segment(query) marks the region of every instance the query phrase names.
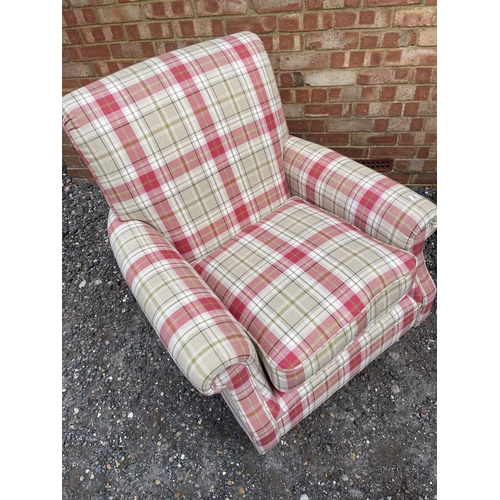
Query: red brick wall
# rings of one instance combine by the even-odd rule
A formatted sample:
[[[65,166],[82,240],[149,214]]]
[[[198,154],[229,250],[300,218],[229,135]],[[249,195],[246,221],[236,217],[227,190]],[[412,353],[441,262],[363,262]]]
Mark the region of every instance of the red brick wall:
[[[291,133],[334,149],[353,158],[394,158],[393,171],[387,174],[405,184],[436,185],[436,98],[436,25],[437,9],[436,0],[173,0],[167,1],[131,0],[63,0],[62,18],[63,36],[63,94],[143,59],[208,39],[245,30],[252,31],[260,36],[272,61]],[[73,179],[89,178],[87,171],[63,132],[63,158]]]

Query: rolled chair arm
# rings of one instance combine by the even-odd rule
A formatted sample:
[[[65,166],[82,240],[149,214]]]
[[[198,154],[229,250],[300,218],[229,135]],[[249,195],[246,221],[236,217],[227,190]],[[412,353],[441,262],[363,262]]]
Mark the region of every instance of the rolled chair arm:
[[[341,217],[371,236],[383,242],[418,255],[422,250],[424,242],[437,228],[437,208],[435,204],[401,184],[355,161],[327,148],[296,137],[290,136],[284,148],[284,169],[292,194],[300,197]]]
[[[218,377],[230,366],[240,363],[247,364],[253,372],[258,362],[257,354],[246,332],[190,265],[161,233],[142,221],[122,221],[110,210],[108,221],[108,231],[110,243],[120,269],[138,303],[173,359],[190,382],[203,394],[210,395],[223,390]]]

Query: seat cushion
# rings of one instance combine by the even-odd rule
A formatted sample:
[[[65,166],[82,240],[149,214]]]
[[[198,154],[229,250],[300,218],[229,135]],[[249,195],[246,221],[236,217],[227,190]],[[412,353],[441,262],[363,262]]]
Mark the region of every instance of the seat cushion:
[[[413,283],[416,271],[416,259],[412,254],[383,244],[368,236],[345,221],[294,196],[272,213],[257,223],[253,224],[215,251],[194,263],[194,267],[236,318],[247,330],[254,342],[270,379],[278,390],[287,391],[297,387],[323,367],[372,322],[389,310],[407,293]]]

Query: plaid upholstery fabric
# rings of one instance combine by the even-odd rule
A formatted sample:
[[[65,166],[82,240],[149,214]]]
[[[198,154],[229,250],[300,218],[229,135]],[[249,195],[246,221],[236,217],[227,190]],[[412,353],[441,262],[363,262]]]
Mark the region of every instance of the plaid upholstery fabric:
[[[285,434],[317,408],[383,352],[391,346],[415,324],[420,306],[407,295],[394,307],[371,325],[325,367],[297,389],[284,393],[275,391],[273,397],[269,398],[261,393],[248,369],[229,370],[220,378],[226,383],[222,395],[238,421],[260,453],[264,454],[278,444],[281,438]]]
[[[171,240],[179,252],[189,261],[199,258],[218,247],[248,225],[255,222],[283,203],[289,196],[282,163],[282,152],[288,131],[271,65],[260,39],[254,34],[246,32],[198,44],[141,62],[70,93],[63,98],[63,124],[70,138],[86,161],[112,208],[122,220],[144,220]]]
[[[331,150],[289,136],[271,65],[258,36],[246,32],[208,41],[144,61],[70,93],[63,98],[63,126],[96,179],[111,208],[108,223],[110,243],[119,266],[135,298],[179,368],[199,391],[207,395],[220,392],[259,452],[268,452],[288,431],[429,313],[436,290],[423,261],[423,242],[436,228],[436,207],[412,191]]]
[[[110,243],[120,269],[138,303],[172,357],[184,374],[199,391],[207,395],[221,391],[214,389],[216,377],[231,365],[242,363],[250,367],[254,378],[260,376],[262,369],[254,348],[246,332],[188,263],[158,231],[141,221],[121,221],[111,210],[108,223]]]
[[[238,321],[245,327],[254,340],[273,385],[281,391],[287,391],[301,384],[327,364],[369,324],[393,307],[409,290],[413,283],[416,270],[416,258],[410,253],[390,247],[374,240],[341,219],[298,198],[291,198],[277,210],[258,223],[248,227],[237,236],[206,257],[194,263],[194,267]]]
[[[423,248],[425,240],[437,229],[437,208],[433,203],[406,187],[379,173],[329,149],[295,137],[290,137],[285,145],[284,154],[284,166],[291,193],[301,197],[316,205],[334,213],[378,240],[412,253],[417,257],[418,264],[417,279],[410,295],[421,304],[419,322],[423,321],[429,313],[436,293],[435,286],[424,263]]]

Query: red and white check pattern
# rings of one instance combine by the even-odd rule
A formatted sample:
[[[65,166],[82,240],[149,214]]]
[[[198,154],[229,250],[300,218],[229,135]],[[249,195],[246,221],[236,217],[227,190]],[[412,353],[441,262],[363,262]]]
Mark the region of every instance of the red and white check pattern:
[[[406,295],[413,283],[417,260],[411,253],[395,249],[374,240],[341,219],[298,198],[291,198],[277,210],[256,224],[248,227],[237,236],[206,257],[196,262],[193,266],[235,317],[247,330],[254,340],[273,385],[280,391],[287,391],[300,385],[336,357],[340,351],[371,323],[389,310]]]
[[[205,395],[213,395],[215,384],[214,379],[228,367],[240,363],[251,366],[257,365],[256,371],[261,370],[255,350],[245,330],[234,318],[192,267],[158,231],[142,221],[122,221],[110,210],[108,225],[110,244],[120,269],[137,301],[175,362],[195,387]]]
[[[222,395],[238,421],[260,453],[264,454],[277,445],[285,434],[317,408],[384,351],[393,345],[416,323],[419,306],[407,295],[393,308],[370,326],[347,347],[330,363],[314,376],[297,389],[283,393],[274,390],[272,398],[256,384],[257,378],[249,369],[241,367],[236,371],[232,370],[219,378],[224,382]]]
[[[281,437],[430,312],[436,289],[426,269],[423,254],[424,241],[436,228],[436,206],[407,188],[327,148],[289,136],[271,64],[257,35],[247,32],[205,42],[144,61],[68,94],[63,100],[63,126],[99,184],[111,208],[108,224],[111,248],[130,289],[179,368],[199,391],[207,395],[220,392],[259,452],[265,453],[278,443]]]
[[[282,152],[288,132],[282,107],[269,59],[259,38],[248,32],[196,45],[141,62],[75,91],[63,98],[64,126],[69,136],[86,160],[110,205],[122,220],[142,220],[150,224],[172,241],[179,252],[189,261],[207,254],[235,235],[247,225],[257,221],[280,205],[290,196],[282,167]]]
[[[289,137],[284,150],[284,166],[291,193],[337,215],[378,240],[400,249],[408,251],[417,257],[418,267],[415,283],[410,294],[421,306],[419,322],[423,321],[429,314],[436,294],[435,285],[426,268],[423,255],[424,241],[437,229],[437,208],[433,203],[401,184],[325,147],[294,137]]]

